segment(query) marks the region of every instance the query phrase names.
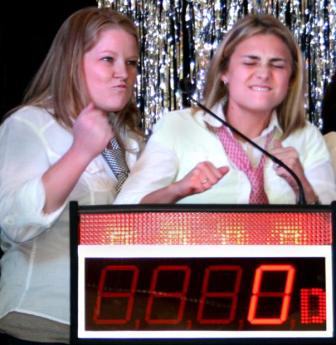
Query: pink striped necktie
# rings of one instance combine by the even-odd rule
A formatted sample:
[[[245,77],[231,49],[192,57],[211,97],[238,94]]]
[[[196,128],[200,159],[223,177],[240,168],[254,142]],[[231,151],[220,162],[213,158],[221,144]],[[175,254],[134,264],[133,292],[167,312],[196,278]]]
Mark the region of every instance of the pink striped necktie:
[[[219,138],[227,154],[229,159],[235,164],[238,169],[244,172],[247,176],[251,184],[251,193],[249,199],[249,203],[254,204],[269,204],[268,199],[264,189],[264,167],[266,156],[263,154],[256,169],[253,167],[246,153],[242,147],[238,140],[233,137],[225,126],[221,126],[220,128],[216,128],[215,131]],[[273,131],[267,135],[265,146],[266,149],[271,141],[273,135]]]

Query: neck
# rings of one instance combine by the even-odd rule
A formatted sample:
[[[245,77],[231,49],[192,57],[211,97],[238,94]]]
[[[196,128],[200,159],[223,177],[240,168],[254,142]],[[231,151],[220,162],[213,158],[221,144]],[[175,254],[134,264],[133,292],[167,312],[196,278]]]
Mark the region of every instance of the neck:
[[[253,139],[259,136],[262,132],[268,125],[271,117],[271,113],[260,112],[252,113],[249,111],[244,111],[232,109],[231,110],[229,106],[226,112],[226,119],[232,126],[236,128],[246,136],[250,139]],[[241,140],[243,139],[237,136],[237,139]]]

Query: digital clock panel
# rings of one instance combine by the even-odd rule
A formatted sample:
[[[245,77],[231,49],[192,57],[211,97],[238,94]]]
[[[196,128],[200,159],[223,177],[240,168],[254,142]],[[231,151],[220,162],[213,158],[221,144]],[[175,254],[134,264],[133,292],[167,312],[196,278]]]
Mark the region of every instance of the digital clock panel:
[[[335,202],[330,206],[264,205],[117,205],[79,206],[77,202],[70,202],[71,238],[71,343],[79,345],[175,345],[292,345],[298,342],[307,345],[336,345],[334,310],[335,273],[334,238]]]
[[[314,337],[328,337],[333,333],[331,250],[329,246],[103,246],[80,246],[79,251],[79,283],[80,287],[78,305],[82,307],[79,325],[79,336],[86,338],[173,338],[178,337],[185,338],[202,337],[206,338],[241,337]]]

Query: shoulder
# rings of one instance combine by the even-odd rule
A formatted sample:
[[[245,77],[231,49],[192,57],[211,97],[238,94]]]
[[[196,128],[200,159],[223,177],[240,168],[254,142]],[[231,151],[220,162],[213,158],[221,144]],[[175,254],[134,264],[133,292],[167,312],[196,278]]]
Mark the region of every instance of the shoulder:
[[[312,144],[314,144],[320,142],[324,142],[323,136],[320,130],[315,125],[308,121],[306,121],[306,123],[304,127],[295,131],[288,136],[285,140],[286,141],[296,143],[304,143],[308,141]]]
[[[165,113],[162,116],[154,126],[153,128],[153,132],[168,130],[181,130],[192,125],[192,124],[196,124],[196,121],[191,108],[187,108],[185,109],[177,110]]]
[[[316,126],[309,122],[307,122],[305,126],[301,129],[297,130],[284,140],[285,145],[295,147],[299,153],[300,157],[303,162],[309,162],[313,165],[313,162],[320,162],[330,160],[330,155],[326,143],[322,134],[320,130]]]
[[[37,127],[45,126],[47,124],[51,122],[56,122],[51,112],[49,112],[45,109],[40,107],[32,106],[23,106],[10,115],[4,122],[4,124],[12,124],[16,122],[23,123],[30,125],[36,128]]]
[[[71,132],[57,122],[52,113],[40,107],[32,106],[24,106],[13,113],[8,117],[0,127],[0,134],[1,140],[19,141],[32,144],[33,142],[43,143],[43,145],[48,145],[57,153],[55,146],[60,146],[69,145],[72,139]]]

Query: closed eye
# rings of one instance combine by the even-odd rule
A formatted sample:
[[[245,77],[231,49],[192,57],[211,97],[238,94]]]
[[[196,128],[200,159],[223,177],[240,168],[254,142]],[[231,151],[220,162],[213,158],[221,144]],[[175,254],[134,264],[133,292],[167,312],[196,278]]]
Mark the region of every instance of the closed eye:
[[[261,60],[256,57],[252,56],[246,56],[242,59],[242,63],[247,66],[253,66],[257,64],[257,63]]]
[[[272,67],[281,69],[285,68],[285,65],[283,64],[278,64],[274,63],[273,62]]]
[[[252,66],[256,65],[256,61],[244,61],[243,64],[247,66]]]
[[[270,65],[275,68],[283,69],[284,68],[287,66],[287,60],[282,58],[275,58],[270,61]]]

